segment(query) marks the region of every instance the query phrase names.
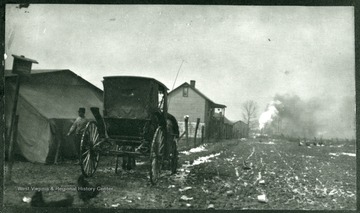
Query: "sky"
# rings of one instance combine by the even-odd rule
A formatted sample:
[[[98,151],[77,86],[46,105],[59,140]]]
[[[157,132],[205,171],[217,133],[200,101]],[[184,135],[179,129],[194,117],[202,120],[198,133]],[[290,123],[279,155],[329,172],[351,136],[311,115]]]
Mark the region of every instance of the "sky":
[[[8,4],[6,8],[5,35],[6,69],[11,69],[13,60],[11,54],[21,55],[37,60],[40,64],[34,64],[32,69],[69,69],[95,85],[102,89],[103,76],[123,75],[148,76],[163,82],[171,90],[185,82],[196,81],[196,87],[213,101],[227,106],[225,114],[228,119],[235,121],[242,119],[242,104],[249,99],[255,101],[258,106],[258,118],[266,109],[267,105],[280,95],[298,97],[305,103],[315,99],[324,105],[315,117],[323,122],[323,132],[330,132],[335,129],[345,137],[355,137],[355,72],[354,7],[268,6],[221,6],[199,5],[78,5],[32,4],[27,8],[19,8],[14,4]]]

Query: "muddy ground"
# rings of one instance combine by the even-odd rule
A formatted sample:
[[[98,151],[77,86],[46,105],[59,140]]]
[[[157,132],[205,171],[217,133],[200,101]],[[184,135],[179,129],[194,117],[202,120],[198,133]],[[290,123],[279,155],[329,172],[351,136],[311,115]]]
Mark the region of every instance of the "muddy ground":
[[[296,143],[277,140],[261,141],[255,139],[246,141],[234,140],[227,140],[202,145],[189,151],[181,148],[179,163],[180,167],[176,176],[165,171],[156,186],[150,184],[148,171],[149,165],[146,159],[138,159],[136,168],[132,171],[122,171],[116,175],[114,171],[115,161],[114,157],[102,157],[95,175],[87,179],[92,183],[100,183],[102,187],[102,192],[88,204],[84,204],[77,196],[77,192],[73,190],[76,185],[76,181],[81,172],[79,165],[74,165],[72,161],[67,161],[57,165],[46,165],[27,162],[15,162],[13,169],[13,184],[5,183],[4,196],[4,205],[8,207],[21,207],[30,208],[28,203],[21,201],[25,197],[31,197],[34,192],[34,187],[42,188],[45,199],[50,200],[63,199],[66,193],[75,197],[73,207],[79,208],[164,209],[205,209],[209,208],[220,209],[305,209],[318,210],[349,209],[354,210],[356,206],[356,167],[355,144],[348,142],[328,144],[324,146],[300,146]],[[245,170],[244,161],[249,169]]]

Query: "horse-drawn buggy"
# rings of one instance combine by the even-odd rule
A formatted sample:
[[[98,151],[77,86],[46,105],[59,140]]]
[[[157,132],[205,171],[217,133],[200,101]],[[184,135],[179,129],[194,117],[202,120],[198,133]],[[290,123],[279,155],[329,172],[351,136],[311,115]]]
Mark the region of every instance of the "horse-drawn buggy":
[[[99,161],[100,155],[112,155],[116,157],[115,173],[119,168],[119,160],[122,156],[123,163],[127,168],[132,167],[137,157],[144,157],[148,159],[149,165],[150,180],[152,184],[156,183],[160,175],[161,170],[165,168],[170,169],[172,173],[176,173],[178,161],[177,140],[179,136],[179,131],[177,122],[175,118],[167,112],[167,87],[160,82],[152,78],[127,76],[113,76],[109,77],[104,77],[103,83],[104,89],[104,104],[103,115],[100,114],[99,108],[90,108],[96,120],[88,123],[82,136],[80,148],[80,164],[83,175],[87,177],[92,176],[95,172]]]

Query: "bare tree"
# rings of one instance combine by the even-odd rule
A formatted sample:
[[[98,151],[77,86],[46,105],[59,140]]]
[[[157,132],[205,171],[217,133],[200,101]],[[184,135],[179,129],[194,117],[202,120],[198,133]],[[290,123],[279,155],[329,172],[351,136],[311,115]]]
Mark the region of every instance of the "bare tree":
[[[251,100],[247,100],[249,101],[244,102],[242,106],[242,109],[243,113],[242,113],[244,121],[247,125],[247,127],[246,136],[249,137],[249,132],[256,124],[255,120],[257,115],[257,103]]]

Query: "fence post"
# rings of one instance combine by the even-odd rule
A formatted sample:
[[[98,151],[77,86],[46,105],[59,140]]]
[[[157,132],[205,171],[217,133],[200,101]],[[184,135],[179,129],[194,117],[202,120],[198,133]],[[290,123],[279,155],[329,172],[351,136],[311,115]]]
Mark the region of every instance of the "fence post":
[[[20,80],[21,76],[17,75],[16,78],[16,84],[14,96],[13,107],[12,106],[11,120],[10,127],[7,134],[8,134],[8,138],[10,141],[13,134],[14,128],[14,127],[16,116],[18,101],[20,86]],[[10,152],[8,153],[10,156]],[[10,149],[8,150],[10,151]]]
[[[200,118],[197,118],[196,127],[195,128],[194,143],[194,147],[196,147],[196,142],[198,127],[200,122]]]
[[[6,181],[11,181],[12,174],[12,170],[14,158],[14,144],[17,140],[18,124],[19,119],[19,115],[16,115],[13,122],[14,122],[12,131],[11,132],[9,144],[9,152],[7,170],[6,177]]]
[[[184,120],[185,124],[185,128],[186,142],[186,146],[188,147],[189,146],[188,137],[188,121],[189,117],[187,116],[185,116]]]
[[[204,127],[205,129],[204,124],[201,128],[201,142],[203,145],[204,137]]]

